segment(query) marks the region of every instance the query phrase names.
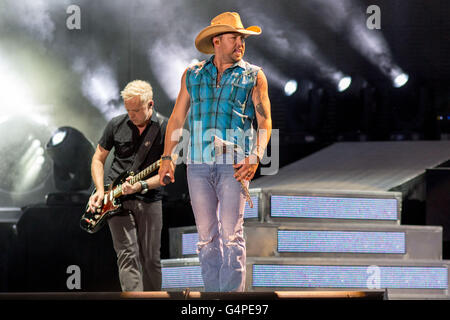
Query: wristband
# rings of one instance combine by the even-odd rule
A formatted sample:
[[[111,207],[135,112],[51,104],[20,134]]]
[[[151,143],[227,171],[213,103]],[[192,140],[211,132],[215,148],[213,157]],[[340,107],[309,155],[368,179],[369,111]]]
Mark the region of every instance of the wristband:
[[[144,194],[148,192],[148,185],[146,181],[145,181],[142,180],[138,182],[141,184],[141,192],[139,193]]]
[[[169,155],[165,155],[167,156],[163,156],[162,155],[161,160],[171,160],[172,162],[172,157]]]

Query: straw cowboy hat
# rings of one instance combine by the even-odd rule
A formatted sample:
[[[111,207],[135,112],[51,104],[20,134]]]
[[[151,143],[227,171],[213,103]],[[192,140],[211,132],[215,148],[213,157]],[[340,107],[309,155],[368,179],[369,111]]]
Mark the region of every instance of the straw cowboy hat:
[[[231,32],[236,32],[247,36],[254,35],[259,35],[261,32],[261,28],[257,26],[251,26],[247,28],[244,28],[240,17],[238,13],[234,12],[224,12],[211,20],[211,24],[207,27],[202,30],[197,36],[195,40],[195,45],[197,49],[201,52],[206,54],[210,54],[214,53],[214,48],[212,42],[212,38],[220,34]]]

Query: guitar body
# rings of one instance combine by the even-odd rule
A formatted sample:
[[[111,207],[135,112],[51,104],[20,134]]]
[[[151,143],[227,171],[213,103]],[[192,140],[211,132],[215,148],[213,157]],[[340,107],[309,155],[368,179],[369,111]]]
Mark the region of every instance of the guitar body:
[[[114,197],[114,191],[116,188],[120,188],[122,183],[124,183],[129,174],[128,172],[124,172],[118,176],[110,186],[105,186],[105,193],[103,202],[101,206],[97,209],[95,213],[90,212],[86,211],[89,209],[89,202],[86,206],[86,209],[80,220],[80,227],[87,232],[93,234],[100,230],[104,225],[109,217],[113,216],[121,211],[121,206],[120,197]],[[96,189],[93,190],[92,195],[96,193]]]
[[[97,208],[95,213],[89,212],[89,201],[84,212],[80,220],[80,227],[89,233],[95,233],[103,227],[108,218],[120,212],[121,212],[121,206],[120,199],[122,196],[122,184],[130,177],[129,183],[132,185],[148,176],[153,172],[158,169],[162,160],[158,160],[137,174],[135,175],[127,171],[124,172],[116,178],[109,188],[105,185],[105,193],[103,202],[101,206]],[[178,157],[177,155],[172,155],[173,161],[176,161]],[[170,181],[164,180],[167,185]],[[96,190],[95,189],[91,195],[95,194]]]

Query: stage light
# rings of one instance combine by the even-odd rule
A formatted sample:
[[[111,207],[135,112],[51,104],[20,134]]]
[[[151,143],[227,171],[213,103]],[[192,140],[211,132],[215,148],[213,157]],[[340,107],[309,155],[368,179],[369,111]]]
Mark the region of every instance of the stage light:
[[[409,78],[409,76],[407,74],[403,73],[401,74],[400,74],[394,78],[393,83],[394,87],[398,88],[403,86],[408,82]]]
[[[46,152],[53,159],[54,179],[56,188],[61,191],[76,191],[85,190],[91,187],[90,163],[95,150],[92,144],[81,132],[74,128],[70,127],[61,127],[52,136],[46,146]]]
[[[45,159],[43,155],[42,155],[38,156],[38,157],[35,162],[36,162],[37,165],[42,165],[45,161]],[[44,150],[42,148],[39,150],[42,150],[42,153],[44,153]]]
[[[290,80],[285,84],[284,89],[284,91],[287,96],[290,96],[296,92],[298,87],[298,84],[296,80]]]
[[[51,144],[54,146],[55,146],[62,142],[65,138],[67,134],[66,131],[58,131],[52,136],[51,140]]]
[[[352,78],[348,76],[347,76],[340,79],[338,85],[338,91],[341,92],[346,91],[344,90],[348,89],[351,84],[352,80]]]
[[[350,76],[346,75],[339,71],[335,71],[329,76],[334,84],[335,84],[336,88],[339,92],[343,92],[349,88],[352,82],[352,78]]]
[[[2,150],[0,169],[0,193],[8,195],[12,202],[20,206],[29,204],[31,202],[39,201],[44,194],[44,189],[50,181],[51,171],[51,161],[43,151],[43,146],[50,136],[52,132],[48,125],[34,119],[34,115],[22,115],[24,114],[11,115],[14,109],[20,109],[20,107],[11,107],[4,110],[12,110],[0,119],[0,136],[4,138],[0,140],[0,150]]]

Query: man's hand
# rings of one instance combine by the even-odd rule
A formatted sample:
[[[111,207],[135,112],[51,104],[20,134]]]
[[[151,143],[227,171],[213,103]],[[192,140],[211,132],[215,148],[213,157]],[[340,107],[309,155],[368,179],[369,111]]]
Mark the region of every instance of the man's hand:
[[[101,207],[104,197],[104,191],[100,191],[98,190],[90,197],[89,202],[89,207],[87,211],[90,212],[95,213],[98,207]]]
[[[252,154],[246,158],[239,163],[234,165],[233,166],[235,170],[235,172],[234,177],[235,177],[237,181],[246,180],[250,181],[251,180],[252,180],[255,174],[258,167],[258,159],[256,155]]]
[[[133,177],[127,177],[126,180],[126,182],[122,184],[122,193],[123,195],[127,195],[135,193],[141,191],[141,184],[138,182],[132,185],[129,182],[129,180]]]
[[[173,162],[171,160],[167,159],[168,160],[162,160],[161,163],[160,167],[158,172],[160,180],[160,184],[161,186],[165,186],[170,183],[174,183],[175,182],[174,175],[174,170],[175,170]]]

